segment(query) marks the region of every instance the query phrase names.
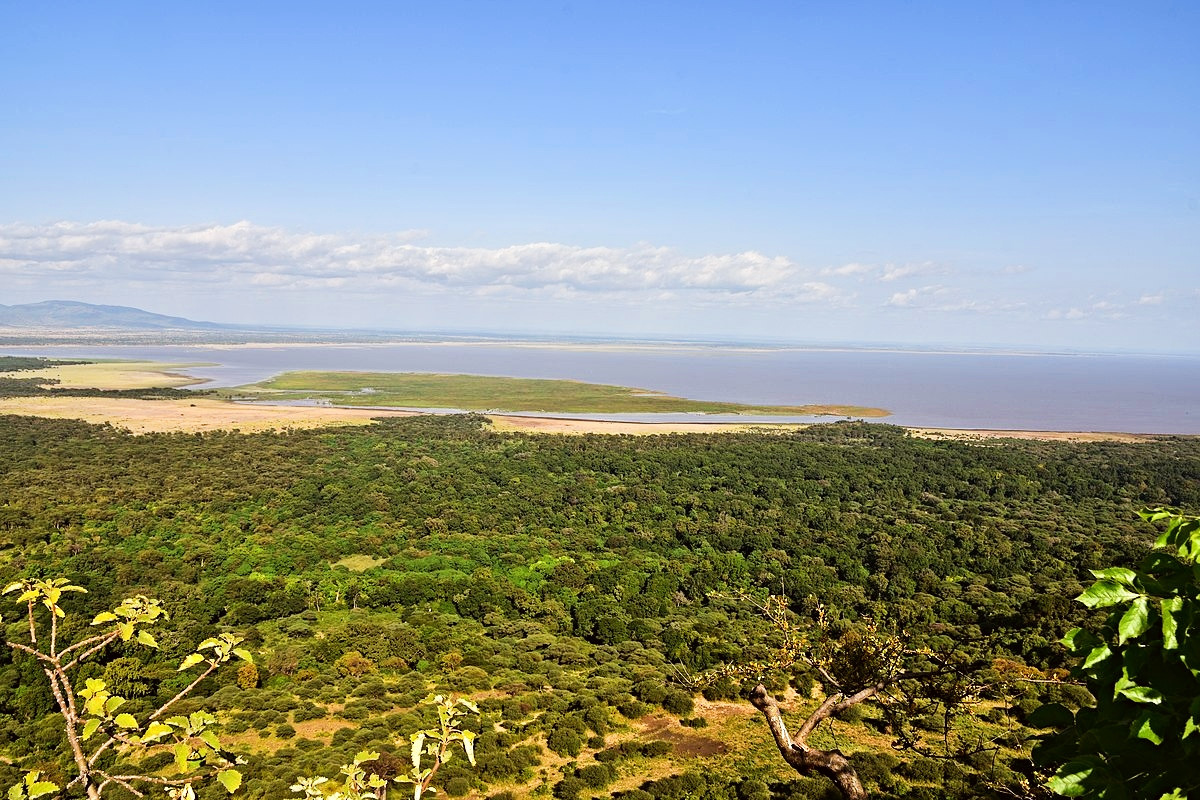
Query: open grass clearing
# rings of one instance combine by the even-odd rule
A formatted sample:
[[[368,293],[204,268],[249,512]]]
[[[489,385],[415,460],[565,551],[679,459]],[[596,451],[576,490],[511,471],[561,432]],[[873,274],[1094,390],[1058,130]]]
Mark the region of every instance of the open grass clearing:
[[[181,363],[175,364],[146,361],[96,361],[89,363],[47,367],[42,369],[13,372],[0,372],[0,377],[35,378],[47,381],[47,384],[65,388],[130,389],[157,388],[162,387],[174,388],[205,383],[204,379],[194,377],[183,371],[190,367],[208,365],[196,363]]]
[[[890,413],[883,409],[844,405],[820,404],[771,406],[684,399],[645,389],[574,381],[457,374],[299,371],[286,373],[233,391],[237,395],[280,400],[321,400],[341,406],[392,406],[416,408],[452,408],[474,411],[511,411],[565,413],[687,413],[885,417]]]

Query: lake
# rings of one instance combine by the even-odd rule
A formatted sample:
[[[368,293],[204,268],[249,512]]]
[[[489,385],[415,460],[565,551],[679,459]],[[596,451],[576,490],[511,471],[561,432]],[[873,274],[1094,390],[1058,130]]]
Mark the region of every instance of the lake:
[[[387,344],[200,346],[67,346],[15,348],[4,353],[63,358],[118,358],[175,362],[214,362],[217,366],[189,368],[188,372],[210,380],[205,386],[237,386],[291,370],[415,371],[567,379],[645,388],[692,399],[786,405],[824,403],[884,407],[894,413],[883,421],[904,425],[954,428],[1200,434],[1200,356],[1016,354],[771,347],[753,348],[691,345],[546,345],[523,342],[421,343]],[[611,415],[605,418],[644,419],[655,415]]]

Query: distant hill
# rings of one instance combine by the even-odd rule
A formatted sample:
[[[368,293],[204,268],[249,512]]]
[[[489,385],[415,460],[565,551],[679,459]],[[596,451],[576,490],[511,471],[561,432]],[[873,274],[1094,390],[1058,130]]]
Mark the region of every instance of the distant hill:
[[[13,328],[64,329],[97,328],[127,330],[220,330],[226,327],[220,324],[158,314],[132,307],[88,304],[83,302],[54,300],[28,304],[7,306],[0,304],[0,326]]]

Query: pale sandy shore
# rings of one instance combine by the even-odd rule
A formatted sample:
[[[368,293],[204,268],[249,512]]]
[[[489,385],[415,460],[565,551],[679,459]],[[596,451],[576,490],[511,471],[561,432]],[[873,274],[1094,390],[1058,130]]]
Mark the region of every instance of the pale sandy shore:
[[[198,432],[235,429],[243,432],[370,424],[373,418],[415,415],[410,411],[387,411],[347,407],[246,405],[205,397],[176,400],[145,400],[116,398],[63,397],[0,398],[0,413],[63,419],[78,419],[93,423],[108,423],[135,433],[162,432]],[[564,434],[592,433],[638,435],[764,431],[782,432],[806,426],[799,424],[751,424],[684,422],[643,423],[500,415],[488,415],[496,430]],[[1152,437],[1112,432],[1057,432],[912,428],[913,436],[970,442],[1006,438],[1063,441],[1105,441],[1134,442],[1149,441]]]

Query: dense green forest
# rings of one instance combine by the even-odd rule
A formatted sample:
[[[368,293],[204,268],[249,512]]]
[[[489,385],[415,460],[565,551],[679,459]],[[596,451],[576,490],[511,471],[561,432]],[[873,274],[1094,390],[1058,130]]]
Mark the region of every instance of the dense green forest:
[[[249,435],[231,433],[130,435],[107,426],[0,416],[0,585],[21,577],[66,576],[89,592],[70,598],[71,608],[94,614],[135,593],[160,597],[172,616],[157,652],[116,646],[82,674],[105,679],[137,712],[173,695],[185,681],[173,666],[204,637],[225,629],[245,636],[257,666],[216,673],[186,705],[221,710],[225,733],[249,755],[243,796],[285,798],[296,774],[333,774],[364,746],[384,751],[381,769],[396,768],[396,737],[428,724],[418,703],[433,687],[479,700],[479,766],[450,762],[440,784],[450,795],[587,797],[619,792],[630,798],[823,798],[830,784],[798,777],[776,763],[766,728],[744,701],[746,688],[729,679],[691,687],[685,675],[770,655],[771,627],[731,595],[743,590],[785,593],[803,618],[821,604],[835,633],[868,618],[889,624],[915,646],[937,648],[959,643],[991,663],[993,691],[979,718],[1002,747],[961,763],[889,751],[892,734],[878,719],[847,719],[864,734],[843,742],[870,787],[883,797],[991,797],[1015,790],[1027,751],[1019,723],[1044,700],[1079,704],[1069,685],[1004,680],[1005,675],[1053,676],[1069,659],[1056,640],[1089,612],[1069,599],[1092,579],[1087,569],[1138,561],[1155,535],[1135,510],[1161,504],[1200,509],[1200,440],[1164,437],[1144,444],[1016,442],[973,444],[915,439],[893,426],[841,422],[788,433],[554,436],[491,432],[482,416],[392,418],[368,427]],[[23,768],[62,771],[63,731],[49,692],[31,660],[0,649],[0,787],[14,783]],[[811,674],[775,677],[775,688],[812,686]],[[3,621],[19,633],[6,597]]]

